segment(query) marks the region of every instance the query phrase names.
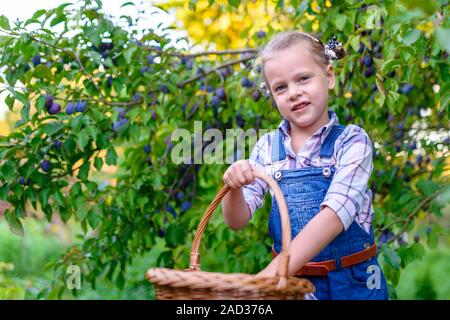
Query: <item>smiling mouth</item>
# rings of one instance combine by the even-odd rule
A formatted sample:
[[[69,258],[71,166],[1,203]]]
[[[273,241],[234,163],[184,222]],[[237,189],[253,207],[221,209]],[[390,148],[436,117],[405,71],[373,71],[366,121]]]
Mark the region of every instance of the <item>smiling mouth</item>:
[[[310,105],[309,101],[308,103],[303,103],[296,105],[292,108],[292,111],[302,111],[302,110],[306,109],[306,107]]]

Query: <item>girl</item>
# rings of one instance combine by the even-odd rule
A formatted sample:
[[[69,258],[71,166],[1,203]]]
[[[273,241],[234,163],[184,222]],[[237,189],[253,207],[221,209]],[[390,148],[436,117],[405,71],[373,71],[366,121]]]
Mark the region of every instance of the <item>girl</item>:
[[[263,88],[277,107],[283,119],[277,129],[260,138],[253,149],[249,160],[240,160],[232,164],[224,173],[223,181],[232,188],[222,201],[224,219],[229,227],[236,230],[244,227],[252,216],[256,208],[261,207],[264,194],[268,188],[264,181],[253,178],[252,170],[256,167],[272,175],[283,192],[289,211],[293,239],[289,248],[290,259],[288,274],[305,277],[315,284],[317,299],[388,299],[385,277],[377,261],[372,222],[373,217],[372,194],[367,185],[372,169],[372,144],[366,132],[356,125],[341,126],[334,111],[328,110],[328,90],[334,88],[335,78],[331,61],[345,57],[345,51],[335,37],[325,45],[316,37],[311,34],[291,31],[277,34],[261,52]],[[281,223],[277,204],[272,196],[272,209],[269,221],[269,232],[274,242],[272,262],[257,275],[263,276],[275,276],[278,261],[277,255],[281,250]]]

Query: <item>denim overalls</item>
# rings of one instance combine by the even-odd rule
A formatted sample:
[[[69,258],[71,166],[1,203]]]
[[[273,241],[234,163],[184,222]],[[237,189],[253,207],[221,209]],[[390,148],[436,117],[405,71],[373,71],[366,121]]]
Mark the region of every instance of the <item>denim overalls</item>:
[[[334,259],[336,263],[336,270],[328,272],[328,276],[301,276],[313,282],[316,288],[316,296],[319,300],[326,299],[388,299],[386,280],[375,256],[371,259],[342,269],[340,258],[363,250],[374,244],[373,227],[369,235],[355,220],[347,230],[341,233],[311,261],[316,262]],[[312,166],[304,168],[276,171],[272,172],[274,178],[278,183],[283,193],[289,211],[292,236],[292,240],[302,229],[320,210],[320,205],[323,201],[336,170],[331,160],[336,139],[343,132],[345,127],[341,125],[334,125],[322,145],[320,152],[320,156],[322,163],[321,167]],[[272,209],[269,221],[269,231],[274,241],[274,250],[279,254],[281,250],[281,224],[278,206],[273,196],[272,203]],[[272,163],[285,160],[286,155],[283,143],[283,134],[278,130],[274,135],[272,151]]]

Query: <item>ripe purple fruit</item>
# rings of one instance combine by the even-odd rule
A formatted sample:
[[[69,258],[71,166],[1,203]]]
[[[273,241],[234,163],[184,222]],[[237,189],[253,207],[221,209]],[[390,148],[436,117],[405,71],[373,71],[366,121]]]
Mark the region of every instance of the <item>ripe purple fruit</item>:
[[[56,103],[53,103],[49,109],[48,110],[49,113],[52,114],[56,114],[60,113],[61,109],[61,108],[60,104]]]
[[[49,95],[46,95],[45,98],[46,102],[45,100],[45,104],[46,108],[50,108],[53,103],[53,96]]]
[[[144,151],[148,154],[151,153],[151,149],[152,150],[150,145],[148,144],[147,143],[144,147]]]
[[[266,33],[265,32],[261,30],[262,31],[258,31],[257,33],[257,37],[260,38],[260,39],[265,37]]]
[[[54,141],[53,145],[59,150],[60,150],[62,146],[62,142],[58,139]]]
[[[161,91],[165,94],[167,94],[169,91],[168,87],[166,86],[168,85],[163,85],[165,84],[161,85]]]
[[[79,101],[76,103],[75,110],[78,112],[82,112],[86,109],[87,105],[86,101]]]
[[[176,199],[180,201],[183,200],[184,196],[184,193],[181,191],[179,191],[176,195]]]
[[[22,175],[19,179],[19,183],[23,185],[27,184],[26,183],[25,179]]]
[[[414,88],[414,86],[410,84],[406,83],[408,84],[404,84],[399,90],[402,94],[409,94]]]
[[[361,41],[359,44],[358,53],[362,53],[364,50],[365,46]]]
[[[379,240],[380,245],[388,242],[392,239],[393,239],[395,235],[390,230],[386,230],[380,235]]]
[[[260,100],[261,95],[260,91],[256,90],[257,91],[254,91],[252,95],[254,103],[255,102],[256,102]]]
[[[107,88],[111,88],[113,79],[110,75],[107,79],[106,84]]]
[[[194,62],[192,59],[188,59],[186,62],[186,69],[191,70],[193,68]]]
[[[243,119],[241,114],[238,114],[236,117],[236,122],[239,127],[242,128],[245,126],[245,120]]]
[[[375,68],[372,66],[368,68],[364,71],[364,76],[367,78],[373,75],[375,71]]]
[[[35,67],[41,64],[41,57],[39,55],[35,55],[32,59],[32,62]]]
[[[190,209],[192,204],[190,203],[192,202],[186,201],[181,204],[181,208],[182,212],[184,212]]]
[[[214,95],[213,97],[212,95],[211,101],[211,105],[215,107],[219,106],[220,105],[220,101],[219,97],[218,97]]]
[[[68,104],[67,102],[66,109],[66,113],[69,114],[69,115],[74,113],[75,111],[75,103],[73,102],[69,102]]]
[[[151,54],[150,54],[146,56],[146,59],[149,64],[153,64],[154,62],[155,56]]]
[[[219,87],[216,91],[216,95],[218,98],[222,100],[226,100],[226,95],[225,91],[223,87]]]
[[[372,57],[368,56],[365,56],[363,59],[363,64],[367,67],[369,67],[373,65],[373,61]]]
[[[241,85],[245,88],[251,88],[253,86],[253,82],[249,79],[245,77],[242,79],[241,80]]]
[[[116,108],[115,110],[118,114],[118,119],[120,119],[124,118],[126,113],[126,109],[124,108]]]
[[[206,91],[210,93],[213,92],[214,92],[215,88],[214,90],[214,86],[210,85],[206,86]]]
[[[51,164],[49,160],[43,160],[41,163],[41,167],[44,172],[49,172],[51,168]]]
[[[168,205],[165,206],[165,211],[171,213],[174,218],[176,218],[177,215],[176,212],[172,206]]]
[[[128,123],[128,119],[123,118],[113,123],[113,125],[112,130],[116,132],[120,130],[122,127]]]

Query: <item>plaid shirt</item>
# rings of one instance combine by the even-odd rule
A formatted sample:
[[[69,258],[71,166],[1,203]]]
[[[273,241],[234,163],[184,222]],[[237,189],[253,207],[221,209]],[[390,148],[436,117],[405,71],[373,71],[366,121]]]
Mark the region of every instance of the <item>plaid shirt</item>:
[[[373,148],[370,138],[362,128],[349,124],[336,141],[331,163],[337,168],[324,200],[320,205],[320,210],[327,206],[336,212],[346,231],[354,220],[369,233],[374,213],[372,205],[372,192],[368,187],[368,181],[373,170],[372,153]],[[270,175],[274,171],[290,169],[304,168],[310,166],[322,166],[319,154],[321,146],[330,131],[332,126],[339,123],[336,113],[331,110],[331,118],[329,122],[314,133],[311,137],[307,139],[304,145],[296,156],[291,147],[291,139],[288,133],[290,123],[284,119],[277,128],[285,135],[284,146],[287,157],[285,161],[280,161],[271,165],[271,153],[272,139],[275,131],[266,134],[257,141],[250,155],[250,162]],[[257,178],[254,183],[243,187],[244,196],[252,216],[256,208],[261,207],[264,194],[269,189],[265,182]]]

